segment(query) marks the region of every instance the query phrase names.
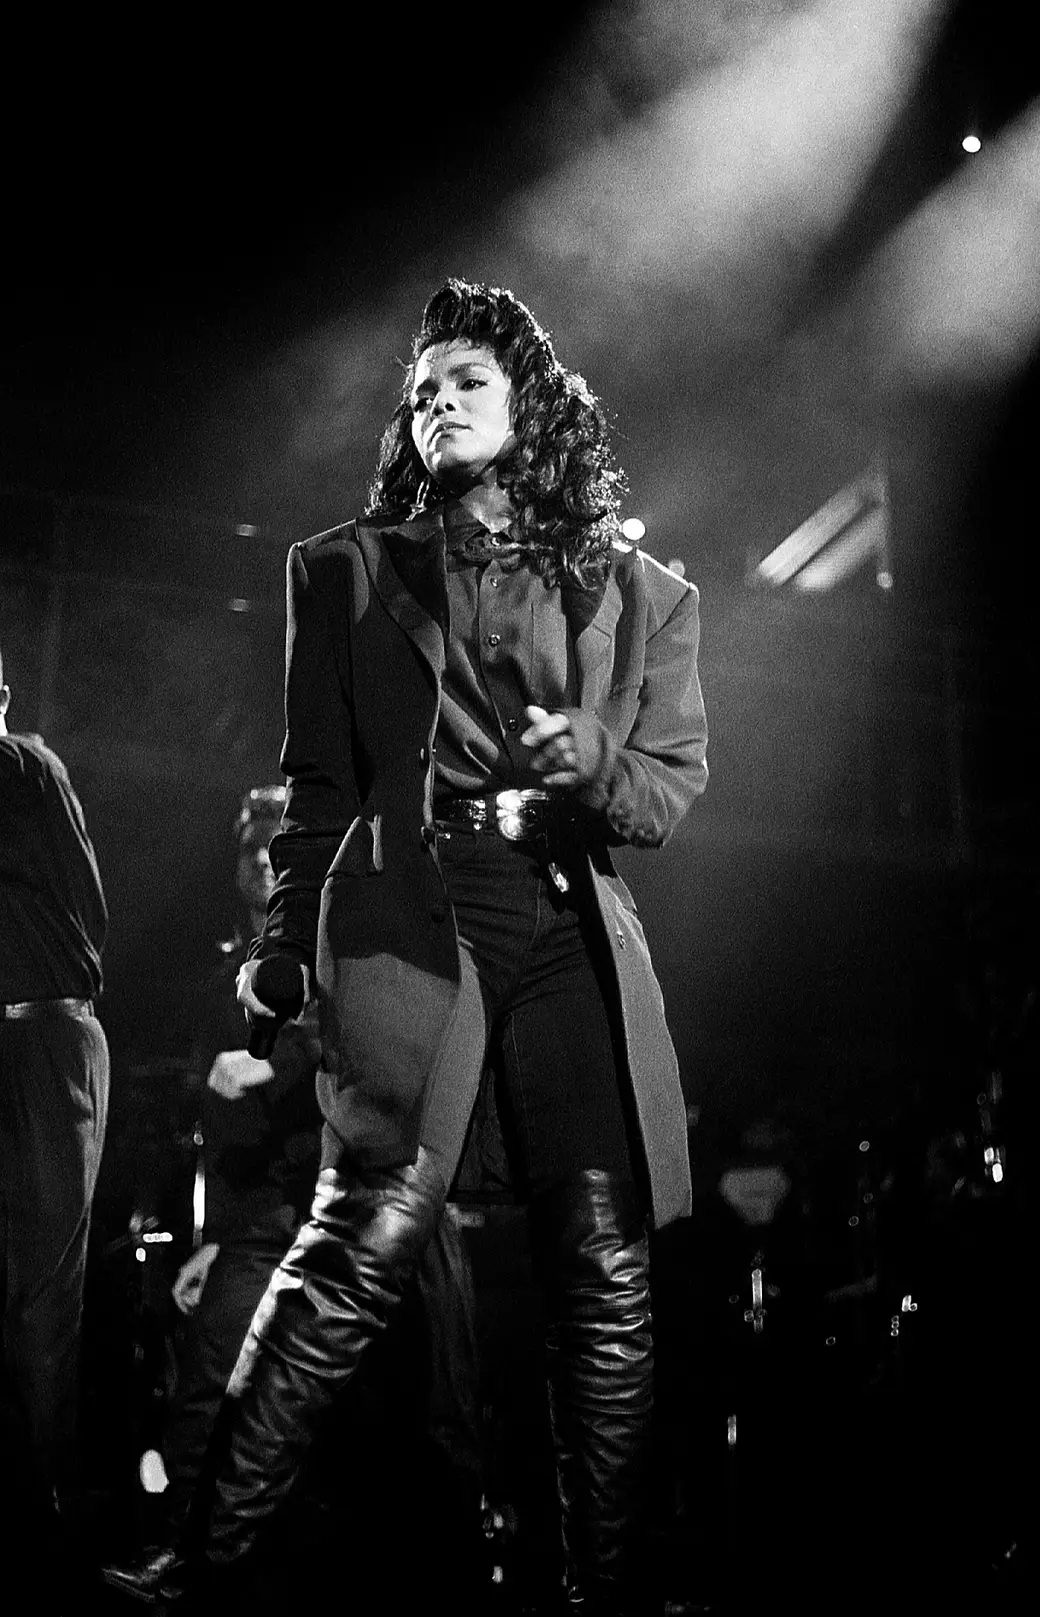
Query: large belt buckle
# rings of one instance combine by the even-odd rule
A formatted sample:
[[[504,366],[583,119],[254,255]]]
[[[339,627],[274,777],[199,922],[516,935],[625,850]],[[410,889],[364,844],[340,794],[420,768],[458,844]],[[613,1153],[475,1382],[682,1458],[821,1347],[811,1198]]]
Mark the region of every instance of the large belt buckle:
[[[486,826],[488,817],[486,804],[481,798],[464,799],[461,806],[461,815],[471,826],[474,832],[479,832]]]
[[[546,795],[525,794],[518,790],[510,790],[498,794],[495,801],[495,812],[498,831],[506,839],[514,842],[528,840],[539,829],[542,822],[541,808],[547,799]]]

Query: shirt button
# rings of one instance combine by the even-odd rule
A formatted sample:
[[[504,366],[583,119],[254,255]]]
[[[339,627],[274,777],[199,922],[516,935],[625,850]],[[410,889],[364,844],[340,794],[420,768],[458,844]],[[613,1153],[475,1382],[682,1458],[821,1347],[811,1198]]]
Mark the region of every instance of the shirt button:
[[[487,638],[487,643],[493,647],[497,647],[500,643],[500,635],[492,633]]]
[[[489,584],[492,589],[497,589],[499,586],[499,580],[497,576],[492,576],[489,580]]]
[[[420,762],[425,765],[428,761],[428,751],[425,745],[420,748]]]
[[[506,729],[510,732],[515,732],[519,727],[519,721],[515,718],[509,718],[506,723]]]

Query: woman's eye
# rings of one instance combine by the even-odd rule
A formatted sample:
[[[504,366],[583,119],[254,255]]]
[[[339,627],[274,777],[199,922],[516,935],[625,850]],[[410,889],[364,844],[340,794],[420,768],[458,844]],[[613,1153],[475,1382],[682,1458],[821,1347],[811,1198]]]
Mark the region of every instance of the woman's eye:
[[[463,389],[482,387],[486,385],[485,379],[477,377],[471,377],[464,380],[462,384]]]
[[[412,404],[412,408],[413,414],[418,414],[429,404],[429,395],[423,395],[415,399]]]

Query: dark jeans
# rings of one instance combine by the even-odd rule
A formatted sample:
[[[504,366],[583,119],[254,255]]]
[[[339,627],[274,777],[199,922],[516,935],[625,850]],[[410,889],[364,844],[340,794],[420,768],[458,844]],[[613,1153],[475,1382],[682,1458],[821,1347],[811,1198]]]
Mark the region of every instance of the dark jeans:
[[[20,1512],[26,1511],[31,1481],[40,1495],[74,1489],[78,1481],[77,1431],[81,1318],[90,1216],[105,1131],[109,1085],[109,1050],[102,1026],[94,1017],[75,1017],[57,1010],[26,1020],[0,1020],[0,1304],[3,1333],[3,1363],[0,1375],[0,1422],[6,1486],[13,1483]]]
[[[469,1128],[482,1068],[490,1053],[494,1076],[494,1098],[515,1190],[527,1199],[587,1168],[602,1168],[628,1177],[631,1159],[615,1059],[610,956],[599,924],[590,880],[578,860],[569,868],[570,890],[560,893],[537,850],[490,835],[465,831],[439,835],[438,848],[455,912],[462,954],[462,981],[456,1009],[428,1087],[422,1139],[451,1183]]]

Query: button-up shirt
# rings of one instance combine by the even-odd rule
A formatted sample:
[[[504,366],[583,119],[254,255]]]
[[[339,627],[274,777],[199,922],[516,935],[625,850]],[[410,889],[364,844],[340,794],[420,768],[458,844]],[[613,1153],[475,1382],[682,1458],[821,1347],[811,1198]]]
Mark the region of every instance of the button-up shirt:
[[[558,585],[549,586],[517,548],[509,530],[494,536],[459,503],[452,501],[445,508],[449,632],[436,743],[436,795],[475,794],[543,785],[530,766],[530,752],[519,740],[528,723],[524,708],[536,704],[550,711],[577,704],[577,685],[574,652]]]
[[[0,735],[0,1002],[61,997],[94,997],[102,987],[102,953],[107,931],[108,915],[96,859],[81,805],[62,762],[36,735]]]

